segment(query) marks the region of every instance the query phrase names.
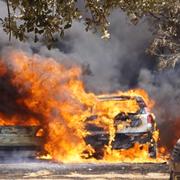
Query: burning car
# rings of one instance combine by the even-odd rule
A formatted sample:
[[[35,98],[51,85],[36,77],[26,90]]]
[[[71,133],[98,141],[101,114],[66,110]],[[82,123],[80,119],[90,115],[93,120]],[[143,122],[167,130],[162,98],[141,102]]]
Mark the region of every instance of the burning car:
[[[171,180],[176,180],[180,179],[180,139],[179,139],[174,147],[174,149],[173,149],[170,161],[170,168],[171,172],[170,177]]]
[[[136,150],[137,145],[136,142],[142,144],[144,154],[148,157],[148,148],[150,156],[156,157],[156,138],[153,136],[156,131],[156,127],[154,115],[147,109],[153,107],[154,101],[150,99],[146,91],[142,89],[134,89],[123,92],[116,92],[116,95],[97,96],[92,92],[86,92],[84,84],[81,77],[81,67],[74,65],[70,67],[51,58],[40,57],[35,54],[31,55],[22,51],[15,50],[7,54],[8,62],[5,57],[1,57],[0,66],[1,89],[0,126],[3,126],[1,131],[6,131],[6,126],[22,126],[40,126],[44,130],[43,149],[52,159],[63,162],[82,162],[82,152],[87,151],[90,155],[96,150],[108,147],[115,149],[134,149],[135,153],[132,153],[132,157],[138,154]],[[7,147],[11,150],[11,145],[17,140],[17,148],[26,148],[26,142],[20,143],[24,136],[28,136],[27,141],[32,140],[28,148],[39,146],[35,139],[41,138],[35,136],[36,133],[29,134],[30,130],[21,133],[25,127],[15,130],[18,132],[13,134],[13,128],[8,132],[0,135],[3,139],[0,143],[9,139],[12,140],[7,143]],[[104,159],[107,153],[109,149],[105,149],[104,154]],[[120,161],[115,155],[110,157],[115,157]],[[142,157],[141,150],[139,155]],[[129,148],[134,145],[135,148]],[[143,162],[147,159],[144,157]]]
[[[156,126],[155,117],[153,113],[151,113],[142,97],[138,96],[111,96],[98,96],[98,103],[93,107],[92,112],[93,115],[86,119],[86,128],[89,133],[85,139],[86,143],[91,145],[96,151],[96,152],[100,152],[105,146],[109,146],[113,149],[119,150],[122,149],[128,149],[132,147],[137,143],[142,144],[148,144],[149,157],[156,158],[157,152],[157,140],[154,135],[157,130]],[[99,108],[101,111],[99,112]]]

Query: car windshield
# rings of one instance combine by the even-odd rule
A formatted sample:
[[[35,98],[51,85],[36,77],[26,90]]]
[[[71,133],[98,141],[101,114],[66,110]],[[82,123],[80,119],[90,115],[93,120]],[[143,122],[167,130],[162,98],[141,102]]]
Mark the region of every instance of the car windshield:
[[[94,113],[101,115],[105,114],[109,116],[110,117],[115,117],[118,113],[122,112],[129,113],[135,113],[139,111],[140,109],[140,107],[136,99],[134,98],[120,98],[122,97],[116,98],[112,98],[107,97],[109,98],[99,98],[99,100],[97,104],[95,105],[94,109]]]

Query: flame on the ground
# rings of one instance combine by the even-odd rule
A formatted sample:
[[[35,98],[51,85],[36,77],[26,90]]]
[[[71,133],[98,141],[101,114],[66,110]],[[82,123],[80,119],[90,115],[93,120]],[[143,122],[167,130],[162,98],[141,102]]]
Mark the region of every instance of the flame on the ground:
[[[133,148],[131,148],[127,150],[112,150],[106,151],[104,158],[104,160],[112,162],[122,162],[135,163],[140,162],[138,163],[151,162],[156,163],[165,162],[167,157],[163,156],[162,157],[160,152],[159,151],[158,157],[155,159],[149,157],[148,148],[148,144],[141,145],[137,143],[136,143]]]
[[[93,148],[85,143],[84,138],[88,133],[85,129],[85,120],[92,114],[92,108],[96,103],[97,107],[97,112],[101,117],[105,112],[109,116],[101,118],[99,123],[111,134],[110,140],[112,143],[114,136],[114,129],[112,119],[118,112],[118,106],[114,106],[114,102],[102,103],[99,107],[96,95],[93,93],[87,93],[81,79],[81,69],[74,65],[70,67],[64,65],[51,58],[46,58],[35,55],[29,55],[22,52],[12,51],[7,59],[1,59],[0,64],[0,77],[6,79],[7,76],[10,84],[15,88],[16,92],[14,100],[17,106],[24,107],[28,114],[14,113],[4,112],[0,114],[0,125],[25,125],[29,126],[36,125],[40,125],[44,131],[38,131],[37,136],[42,136],[43,132],[45,137],[44,150],[49,153],[47,155],[43,155],[39,158],[53,159],[63,162],[97,161],[94,159],[90,159],[86,160],[82,158],[82,152],[87,150],[90,154],[94,151]],[[149,158],[147,150],[148,146],[136,144],[132,149],[116,151],[110,149],[110,142],[109,147],[105,148],[103,161],[116,162],[124,161],[137,162],[158,162],[163,160],[160,157],[154,160]],[[124,92],[119,92],[115,95],[137,95],[142,97],[148,106],[148,108],[152,108],[154,102],[150,99],[145,91],[141,89]],[[135,111],[138,107],[135,101],[129,102],[130,103],[121,105],[121,107],[125,107],[124,112],[127,108],[130,111]],[[158,140],[158,133],[154,134]]]

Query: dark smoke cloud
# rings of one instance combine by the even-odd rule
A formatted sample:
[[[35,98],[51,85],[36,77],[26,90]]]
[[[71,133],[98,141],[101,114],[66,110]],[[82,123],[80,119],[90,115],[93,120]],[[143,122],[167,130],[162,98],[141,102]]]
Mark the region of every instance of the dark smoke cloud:
[[[20,98],[24,98],[28,96],[28,94],[26,93],[20,93],[18,88],[13,85],[11,81],[11,72],[8,72],[0,76],[0,113],[6,117],[12,118],[14,116],[20,115],[22,121],[24,121],[31,117],[39,119],[40,119],[43,117],[39,114],[35,113],[28,109],[25,105],[17,103],[17,100]]]
[[[126,89],[130,86],[134,86],[138,77],[139,71],[142,67],[146,67],[150,65],[149,61],[149,57],[144,53],[146,48],[147,48],[152,36],[150,31],[147,29],[149,28],[147,22],[143,21],[136,26],[132,25],[123,13],[117,11],[112,13],[111,20],[111,24],[110,28],[111,38],[109,41],[101,39],[99,34],[94,34],[91,32],[85,32],[85,28],[82,23],[74,22],[72,29],[68,30],[63,40],[59,38],[50,51],[41,43],[33,44],[33,39],[30,34],[28,42],[24,43],[18,41],[14,39],[12,39],[11,45],[16,48],[24,50],[27,52],[33,53],[35,52],[44,56],[50,56],[55,58],[55,59],[63,61],[63,62],[68,61],[85,65],[89,65],[90,69],[92,72],[92,76],[85,76],[84,78],[88,90],[92,90],[96,92],[102,92],[111,91],[119,89]],[[2,49],[8,42],[8,36],[1,30],[0,37],[1,45]],[[5,14],[6,8],[4,5],[4,12],[1,10],[2,14]],[[145,62],[143,61],[146,57],[148,60]]]
[[[167,133],[173,133],[175,123],[179,125],[180,115],[179,111],[180,99],[180,67],[174,70],[156,73],[155,70],[156,60],[146,54],[145,51],[151,41],[153,36],[149,29],[150,29],[147,20],[143,20],[136,26],[132,25],[124,14],[117,11],[112,13],[111,18],[111,23],[110,27],[111,39],[108,41],[101,39],[99,34],[94,34],[91,32],[85,32],[84,27],[82,23],[74,22],[73,27],[67,31],[65,37],[62,39],[58,38],[58,42],[54,43],[53,49],[49,50],[40,42],[34,44],[32,36],[30,34],[28,42],[23,43],[13,39],[11,43],[8,42],[8,36],[0,28],[0,46],[2,53],[0,54],[5,54],[9,53],[4,48],[10,45],[10,46],[16,49],[20,49],[29,53],[37,53],[43,56],[54,58],[62,63],[69,64],[73,63],[89,65],[91,74],[83,76],[87,90],[97,92],[109,92],[117,90],[125,90],[129,88],[141,87],[147,90],[156,103],[154,110],[156,114],[159,127],[162,129],[161,134],[161,138],[164,143],[172,144],[172,139],[177,139],[178,135],[167,138]],[[0,0],[0,16],[6,14],[6,8],[4,3]]]
[[[66,48],[69,49],[68,56],[74,59],[80,63],[89,64],[93,75],[85,77],[85,81],[88,89],[98,92],[111,91],[119,89],[126,89],[134,83],[131,82],[136,81],[139,71],[140,67],[147,67],[149,58],[145,53],[145,49],[147,48],[152,35],[148,30],[148,25],[144,22],[140,22],[138,27],[130,24],[128,20],[124,14],[117,12],[113,12],[111,19],[111,25],[110,27],[111,37],[110,41],[102,40],[98,34],[92,34],[92,32],[85,32],[83,25],[75,22],[73,27],[67,35],[68,39],[63,42]],[[148,59],[146,63],[143,63],[144,58]],[[61,49],[61,43],[59,47]],[[142,35],[142,31],[144,32]]]

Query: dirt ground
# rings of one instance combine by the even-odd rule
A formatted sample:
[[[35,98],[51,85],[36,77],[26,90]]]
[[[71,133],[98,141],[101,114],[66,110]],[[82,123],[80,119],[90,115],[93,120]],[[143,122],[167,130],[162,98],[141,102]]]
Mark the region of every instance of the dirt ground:
[[[131,164],[129,163],[77,163],[69,164],[57,163],[46,161],[31,161],[9,162],[0,162],[0,179],[82,179],[95,180],[93,179],[100,180],[110,179],[127,180],[169,180],[169,171],[167,164],[140,163],[136,164],[136,163]]]

